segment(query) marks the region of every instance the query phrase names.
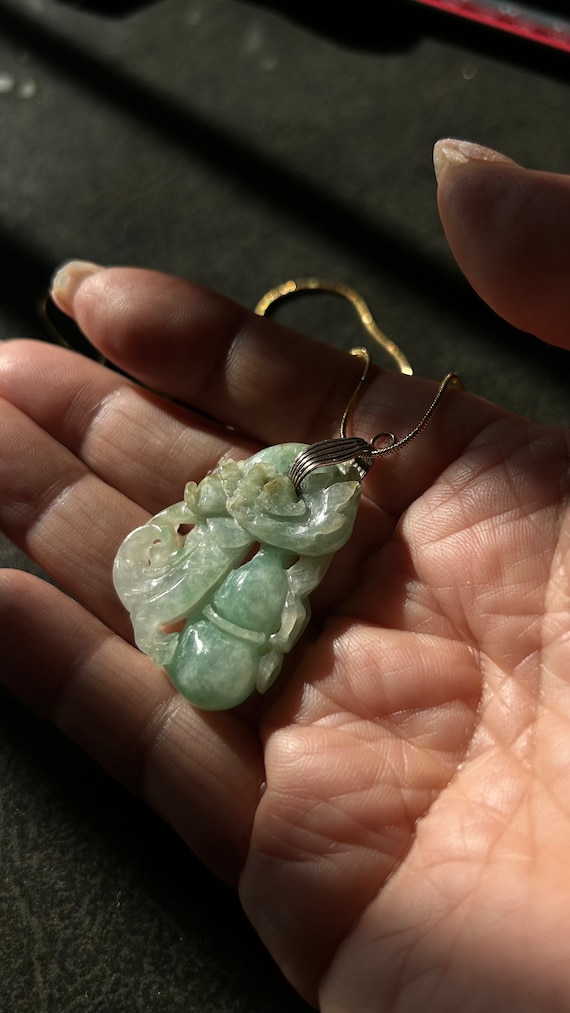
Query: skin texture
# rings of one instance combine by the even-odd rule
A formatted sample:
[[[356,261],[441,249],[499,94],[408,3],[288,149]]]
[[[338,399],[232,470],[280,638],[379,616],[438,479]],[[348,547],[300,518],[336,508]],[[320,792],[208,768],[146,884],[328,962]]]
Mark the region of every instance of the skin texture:
[[[570,543],[568,434],[540,428],[460,391],[448,391],[431,426],[418,441],[369,472],[353,538],[338,554],[313,600],[314,623],[269,700],[249,702],[238,711],[204,715],[175,693],[165,676],[132,647],[130,624],[111,587],[112,558],[127,532],[179,497],[186,481],[199,480],[225,455],[246,457],[263,445],[332,435],[360,368],[343,354],[288,332],[188,282],[138,270],[116,268],[85,275],[65,304],[94,345],[136,378],[234,426],[231,432],[67,351],[30,342],[8,342],[0,351],[0,527],[67,589],[69,595],[22,572],[0,572],[0,634],[4,655],[2,677],[14,692],[53,721],[124,783],[144,796],[218,874],[238,886],[248,916],[296,989],[325,1013],[564,1011],[570,1004]],[[570,179],[526,171],[512,163],[478,158],[442,165],[438,191],[440,213],[453,253],[474,287],[501,315],[550,342],[568,345]],[[364,390],[355,418],[356,432],[408,431],[421,415],[434,390],[428,382],[376,372]]]

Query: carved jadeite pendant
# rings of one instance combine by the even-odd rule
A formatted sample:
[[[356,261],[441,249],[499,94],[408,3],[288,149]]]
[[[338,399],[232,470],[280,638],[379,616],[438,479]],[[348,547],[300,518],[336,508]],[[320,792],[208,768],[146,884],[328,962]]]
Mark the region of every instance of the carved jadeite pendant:
[[[167,508],[127,536],[119,549],[114,566],[114,584],[121,601],[131,614],[137,646],[167,673],[176,688],[196,706],[210,711],[235,707],[256,691],[265,693],[279,673],[284,657],[299,639],[310,617],[308,595],[320,583],[335,552],[344,545],[351,533],[359,503],[362,471],[350,460],[329,466],[312,465],[298,489],[288,475],[293,463],[307,449],[305,444],[285,444],[267,448],[245,461],[227,460],[199,483],[187,483],[183,501]]]

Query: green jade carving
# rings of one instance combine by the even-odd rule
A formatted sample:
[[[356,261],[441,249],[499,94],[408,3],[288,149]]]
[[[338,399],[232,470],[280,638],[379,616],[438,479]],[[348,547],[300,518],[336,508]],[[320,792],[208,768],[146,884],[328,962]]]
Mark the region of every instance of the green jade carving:
[[[199,483],[187,483],[183,501],[169,507],[130,534],[121,545],[114,564],[114,584],[120,599],[131,614],[137,646],[166,671],[176,688],[196,706],[210,711],[236,707],[255,691],[265,693],[279,673],[284,658],[300,637],[310,617],[308,595],[321,581],[335,552],[345,544],[351,534],[360,498],[361,481],[357,469],[349,463],[317,469],[304,480],[299,496],[288,476],[290,465],[307,445],[289,443],[268,448],[244,461],[227,460]]]

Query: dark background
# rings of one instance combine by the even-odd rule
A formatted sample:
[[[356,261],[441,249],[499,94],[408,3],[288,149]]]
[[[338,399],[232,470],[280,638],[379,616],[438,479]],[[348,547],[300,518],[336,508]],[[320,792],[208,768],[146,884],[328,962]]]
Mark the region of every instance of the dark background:
[[[520,44],[399,3],[344,5],[337,21],[328,4],[245,3],[238,0],[166,0],[84,4],[51,0],[0,0],[0,338],[46,335],[38,309],[57,263],[71,257],[148,266],[191,277],[252,306],[265,290],[292,276],[318,275],[354,285],[369,302],[381,326],[404,350],[418,372],[438,379],[453,368],[471,390],[540,421],[568,422],[567,356],[503,325],[472,296],[449,255],[437,216],[431,154],[435,139],[455,135],[495,147],[530,167],[570,172],[570,57]],[[57,733],[3,693],[0,697],[0,932],[0,1013],[298,1013],[309,1008],[295,996],[250,930],[235,897],[197,864],[173,834]],[[326,296],[284,305],[280,318],[346,347],[363,342],[350,309]],[[19,552],[1,541],[0,562],[34,569]]]

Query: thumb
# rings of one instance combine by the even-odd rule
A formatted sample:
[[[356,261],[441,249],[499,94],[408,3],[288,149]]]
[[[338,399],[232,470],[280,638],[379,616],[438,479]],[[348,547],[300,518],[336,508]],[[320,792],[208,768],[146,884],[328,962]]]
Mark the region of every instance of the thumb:
[[[552,344],[570,349],[570,177],[525,169],[498,152],[469,142],[448,139],[437,142],[434,149],[434,163],[438,185],[438,206],[445,234],[457,262],[474,289],[497,313],[519,329],[532,333]]]

